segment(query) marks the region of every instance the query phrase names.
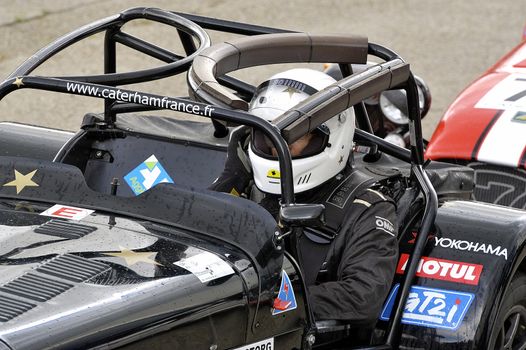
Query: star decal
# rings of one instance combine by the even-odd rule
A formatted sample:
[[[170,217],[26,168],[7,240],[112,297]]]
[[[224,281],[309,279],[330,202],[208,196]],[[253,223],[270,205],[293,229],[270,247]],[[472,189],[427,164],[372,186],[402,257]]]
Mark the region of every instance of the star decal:
[[[103,254],[123,258],[126,262],[127,266],[131,266],[140,262],[157,265],[163,266],[151,258],[158,253],[156,252],[135,252],[126,248],[119,246],[120,252],[118,253],[105,253]]]
[[[37,171],[38,170],[33,170],[33,171],[25,175],[22,174],[15,169],[14,172],[15,176],[15,180],[12,181],[3,185],[3,187],[9,186],[13,186],[16,187],[16,193],[18,194],[26,187],[38,187],[39,185],[33,181],[32,182],[32,177],[34,176]]]
[[[16,202],[15,209],[16,211],[21,210],[27,211],[30,212],[35,212],[35,210],[33,206],[30,203],[26,202],[18,202],[17,204]]]
[[[281,92],[287,92],[289,93],[289,97],[292,98],[293,94],[300,92],[296,89],[291,87],[287,87],[286,89]]]
[[[13,85],[16,85],[19,89],[20,87],[20,86],[24,85],[22,79],[24,78],[21,78],[17,77],[13,83]]]

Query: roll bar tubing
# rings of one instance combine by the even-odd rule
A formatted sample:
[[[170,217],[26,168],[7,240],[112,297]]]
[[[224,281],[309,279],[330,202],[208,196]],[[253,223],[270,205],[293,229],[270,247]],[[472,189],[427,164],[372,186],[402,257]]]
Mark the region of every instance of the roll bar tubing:
[[[287,30],[258,26],[180,13],[168,13],[159,9],[139,8],[127,10],[118,15],[108,17],[80,28],[62,37],[39,51],[15,70],[0,86],[0,100],[11,92],[21,88],[25,88],[104,98],[77,91],[73,92],[68,89],[68,84],[78,83],[90,88],[130,94],[138,93],[152,99],[164,99],[186,106],[186,113],[194,108],[211,111],[206,117],[242,124],[261,129],[275,145],[279,159],[281,174],[282,203],[286,205],[294,203],[292,168],[289,149],[281,134],[282,130],[309,114],[317,106],[309,102],[316,101],[318,105],[328,103],[335,96],[329,91],[321,91],[304,101],[302,113],[294,115],[288,114],[287,123],[279,127],[243,112],[208,105],[181,98],[163,96],[112,87],[158,79],[185,72],[200,50],[210,45],[210,40],[203,28],[239,34],[250,35],[291,32]],[[424,169],[423,146],[421,123],[416,82],[410,71],[407,78],[399,82],[398,86],[405,89],[407,93],[411,137],[410,152],[401,148],[382,141],[376,136],[358,131],[357,137],[377,143],[380,149],[401,159],[411,162],[411,174],[424,195],[425,205],[424,212],[417,238],[393,309],[385,338],[386,343],[369,349],[388,349],[397,348],[400,340],[401,321],[406,300],[429,233],[434,222],[438,209],[438,202],[436,194]],[[74,43],[94,34],[106,30],[105,51],[105,74],[88,76],[56,78],[29,76],[32,71],[52,56]],[[120,28],[125,22],[138,18],[145,18],[175,26],[188,56],[182,57],[121,32]],[[115,73],[116,53],[114,49],[117,42],[169,63],[161,67],[126,73]],[[130,103],[126,100],[117,101],[107,100],[105,107],[106,114],[139,110],[164,109],[147,103]],[[402,60],[396,53],[380,45],[369,43],[368,54],[378,57],[387,62],[383,65],[387,67],[390,61]],[[346,81],[356,84],[374,84],[377,78],[374,72],[349,76]],[[233,78],[223,77],[223,82],[248,94],[253,93],[252,87]],[[356,100],[364,99],[369,91],[359,90],[352,91]],[[199,42],[199,47],[195,46],[194,38]]]

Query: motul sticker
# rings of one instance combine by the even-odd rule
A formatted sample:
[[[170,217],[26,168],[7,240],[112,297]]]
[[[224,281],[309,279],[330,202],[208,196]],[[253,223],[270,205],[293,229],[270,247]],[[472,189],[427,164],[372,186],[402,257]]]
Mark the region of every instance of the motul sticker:
[[[296,309],[297,305],[295,296],[293,288],[288,275],[283,269],[282,272],[282,279],[279,292],[277,297],[274,301],[273,306],[272,315],[278,315],[278,314]]]
[[[482,273],[483,265],[448,260],[430,257],[422,257],[418,265],[416,276],[421,277],[473,285],[478,285],[481,273]],[[406,268],[409,258],[409,254],[401,254],[396,272],[399,274],[403,274]]]
[[[41,213],[40,215],[53,217],[69,219],[79,221],[88,216],[94,212],[94,210],[92,210],[81,208],[56,204],[52,207]]]
[[[233,349],[231,350],[273,350],[274,348],[274,338],[270,338],[258,342],[249,344],[244,346]]]
[[[441,328],[453,330],[457,329],[462,322],[471,304],[475,297],[473,293],[468,293],[448,290],[428,288],[417,286],[412,286],[405,306],[401,322],[404,324],[408,324],[433,328]],[[395,298],[399,288],[399,284],[396,284],[390,294],[381,314],[380,319],[385,321],[389,320],[394,303]]]

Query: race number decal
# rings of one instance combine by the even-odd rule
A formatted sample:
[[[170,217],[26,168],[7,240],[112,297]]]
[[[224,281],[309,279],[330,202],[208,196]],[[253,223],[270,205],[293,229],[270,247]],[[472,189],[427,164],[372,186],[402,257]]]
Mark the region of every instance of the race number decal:
[[[475,105],[476,108],[499,109],[505,110],[508,109],[521,110],[526,111],[526,74],[511,74],[497,84],[483,96],[481,100]]]
[[[175,183],[154,155],[152,155],[142,163],[125,176],[124,179],[136,196],[150,189],[160,183]]]
[[[439,289],[428,288],[416,286],[412,286],[404,310],[401,323],[434,328],[441,328],[453,330],[458,328],[475,297],[474,294],[462,292]],[[385,321],[389,320],[394,303],[395,298],[399,288],[399,284],[396,284],[390,294],[381,314],[380,319]]]

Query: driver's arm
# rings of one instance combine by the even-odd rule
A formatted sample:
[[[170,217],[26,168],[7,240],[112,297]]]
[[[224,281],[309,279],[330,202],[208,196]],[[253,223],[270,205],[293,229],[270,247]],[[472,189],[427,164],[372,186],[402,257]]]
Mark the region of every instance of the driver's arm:
[[[220,192],[223,192],[238,196],[243,195],[249,185],[252,178],[248,157],[246,151],[247,138],[249,137],[249,128],[245,126],[236,129],[232,132],[228,146],[227,157],[224,168],[221,174],[212,184],[209,189]]]
[[[371,198],[375,193],[367,193],[352,205],[363,205],[365,201],[370,205],[361,215],[354,224],[346,222],[337,238],[333,258],[340,259],[339,263],[328,264],[337,269],[336,280],[309,287],[312,307],[316,320],[333,319],[347,321],[354,325],[366,326],[374,325],[379,315],[385,299],[390,289],[395,270],[398,257],[398,246],[396,226],[395,204],[390,200],[377,202],[373,204],[366,200]],[[386,229],[386,225],[381,225],[378,220],[387,220],[393,224],[394,230]]]

